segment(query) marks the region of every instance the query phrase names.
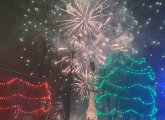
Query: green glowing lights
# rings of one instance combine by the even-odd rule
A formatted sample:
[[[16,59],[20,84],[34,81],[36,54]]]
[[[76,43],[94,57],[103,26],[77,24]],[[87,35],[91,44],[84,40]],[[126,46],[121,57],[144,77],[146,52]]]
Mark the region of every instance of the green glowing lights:
[[[112,73],[113,74],[118,70],[123,71],[130,74],[145,75],[147,75],[148,76],[150,80],[154,80],[155,79],[155,75],[150,66],[147,66],[146,68],[138,70],[139,69],[134,69],[130,67],[127,66],[127,61],[131,62],[132,64],[141,65],[145,64],[146,62],[145,58],[143,58],[138,61],[130,57],[127,53],[122,51],[123,52],[119,51],[115,51],[115,52],[111,54],[109,58],[105,65],[101,66],[100,67],[101,71],[102,70],[109,68],[107,67],[113,65],[114,63],[119,65],[114,67],[108,74],[101,77],[100,78],[100,79],[104,79],[110,77]],[[124,57],[126,60],[125,59],[126,63],[122,60],[119,58],[118,57],[120,53],[121,54],[123,58]]]
[[[143,58],[139,60],[136,60],[132,58],[125,52],[119,51],[114,51],[110,56],[105,65],[101,66],[99,72],[100,76],[98,78],[98,84],[94,87],[99,91],[95,98],[95,100],[98,110],[97,108],[97,113],[98,117],[103,116],[107,118],[108,120],[113,118],[114,118],[114,115],[121,114],[122,114],[124,120],[125,115],[126,117],[134,115],[133,116],[138,118],[141,117],[144,119],[151,120],[156,120],[155,115],[157,111],[155,104],[155,99],[156,93],[154,87],[150,85],[152,85],[155,78],[155,74],[150,66],[146,66],[146,60],[147,59]],[[125,106],[124,108],[122,107]]]

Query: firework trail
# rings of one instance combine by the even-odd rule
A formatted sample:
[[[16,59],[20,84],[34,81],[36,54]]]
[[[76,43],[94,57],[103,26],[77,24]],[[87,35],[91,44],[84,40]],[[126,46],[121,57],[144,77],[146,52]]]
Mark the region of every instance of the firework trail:
[[[82,97],[88,95],[88,91],[90,90],[89,74],[90,68],[89,68],[91,60],[95,65],[97,70],[98,65],[103,65],[107,59],[108,55],[115,50],[127,51],[131,48],[131,44],[130,44],[134,37],[130,33],[130,29],[128,29],[128,26],[134,25],[128,21],[132,21],[131,20],[135,22],[134,18],[129,16],[127,10],[121,7],[117,4],[112,1],[104,0],[105,1],[99,0],[100,1],[88,0],[76,0],[72,2],[68,2],[64,0],[62,0],[65,5],[65,9],[56,6],[57,9],[59,9],[65,13],[67,17],[63,20],[55,21],[60,24],[63,31],[67,31],[66,32],[67,41],[71,47],[72,45],[74,49],[71,49],[71,51],[74,51],[74,56],[72,62],[69,56],[65,56],[60,60],[56,63],[61,63],[65,62],[71,64],[61,72],[66,73],[66,74],[72,72],[75,76],[74,81],[74,85],[75,91],[79,93]],[[70,50],[68,46],[64,47],[59,47],[58,51],[62,52]],[[70,65],[74,64],[72,70]]]

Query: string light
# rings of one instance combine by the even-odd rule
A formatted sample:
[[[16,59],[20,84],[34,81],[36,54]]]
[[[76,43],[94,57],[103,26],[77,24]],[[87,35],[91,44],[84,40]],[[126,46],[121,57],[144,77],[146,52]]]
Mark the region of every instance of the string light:
[[[146,116],[148,116],[152,119],[150,120],[155,120],[155,118],[153,118],[153,115],[155,115],[157,111],[156,107],[154,106],[153,110],[152,108],[151,114],[147,115],[146,115],[142,113],[140,113],[132,109],[129,109],[124,112],[122,111],[120,111],[116,109],[115,108],[111,110],[108,112],[103,112],[97,111],[97,115],[109,115],[116,112],[118,113],[127,114],[131,112],[143,117]]]
[[[127,63],[123,63],[123,61],[115,57],[115,55],[120,54],[120,52],[119,51],[115,52],[110,56],[111,57],[107,60],[109,61],[104,65],[100,67],[102,70],[107,69],[107,67],[111,65],[116,62],[117,62],[119,67],[112,68],[114,69],[110,71],[112,72],[109,72],[108,74],[98,78],[103,79],[104,79],[109,77],[116,72],[120,70],[121,71],[123,71],[130,74],[146,75],[148,75],[148,76],[150,80],[154,80],[155,79],[155,75],[152,70],[150,66],[148,66],[145,68],[140,70],[136,70],[129,67],[125,65]],[[137,61],[131,58],[130,57],[126,52],[121,52],[124,58],[126,58],[126,61],[129,61],[133,63],[133,64],[137,64],[140,65],[145,63],[147,61],[143,58],[139,61]]]
[[[34,96],[34,98],[23,96],[25,95],[19,94],[14,94],[14,95],[7,97],[0,97],[0,100],[4,100],[11,99],[16,97],[20,98],[19,97],[30,100],[50,100],[50,95],[49,95],[46,97],[40,97],[42,98],[37,97],[35,98]]]
[[[129,67],[125,65],[124,65],[122,61],[117,59],[116,61],[120,64],[119,65],[121,64],[124,68],[120,69],[122,68],[120,68],[121,66],[113,68],[114,69],[110,72],[109,73],[108,75],[101,77],[98,78],[104,79],[107,78],[112,75],[112,74],[118,70],[120,70],[128,73],[135,74],[141,74],[142,75],[147,74],[150,78],[152,80],[156,79],[155,78],[155,76],[150,66],[149,66],[145,68],[140,70],[136,70]],[[113,63],[111,58],[109,63],[108,61],[109,64],[108,65],[112,64]],[[103,65],[102,70],[103,68],[106,69],[107,66],[106,64],[106,67],[104,66]]]
[[[45,110],[47,109],[41,108],[37,109],[30,112],[28,112],[24,110],[21,109],[20,106],[11,106],[9,107],[0,107],[0,110],[8,110],[13,109],[17,110],[17,111],[22,113],[25,114],[35,114],[39,112],[48,112],[49,110],[50,109]]]
[[[139,97],[130,98],[128,97],[121,97],[121,96],[114,93],[108,92],[110,93],[106,93],[98,97],[96,97],[96,102],[97,104],[102,102],[99,102],[104,98],[108,96],[118,97],[119,98],[123,100],[127,100],[130,101],[135,100],[142,103],[142,104],[146,105],[150,105],[155,104],[154,96],[152,96],[152,102],[145,102]]]
[[[0,110],[5,110],[14,109],[18,111],[19,112],[26,114],[32,114],[40,112],[48,112],[50,108],[51,102],[51,93],[49,89],[48,83],[46,82],[38,84],[34,84],[30,83],[18,78],[14,78],[4,83],[0,83],[0,87],[12,86],[13,84],[19,82],[17,83],[23,84],[34,89],[35,89],[34,92],[35,94],[36,89],[38,89],[43,92],[43,91],[47,91],[46,92],[47,95],[46,96],[38,97],[28,97],[20,93],[11,95],[12,96],[4,97],[0,97],[1,102],[3,100],[9,100],[11,101],[14,97],[14,101],[15,99],[16,101],[20,99],[21,98],[25,99],[25,101],[30,100],[32,100],[34,103],[34,100],[46,101],[50,104],[48,104],[48,108],[39,108],[35,110],[29,111],[24,110],[18,105],[11,106],[5,107],[0,106]]]
[[[154,120],[155,120],[155,115],[157,111],[157,109],[155,105],[156,103],[155,99],[156,93],[155,89],[149,85],[139,84],[141,83],[135,83],[128,86],[123,86],[117,85],[109,81],[114,79],[113,75],[117,75],[121,74],[118,72],[123,72],[128,74],[139,75],[147,75],[149,79],[147,80],[153,80],[155,79],[155,75],[150,66],[148,66],[142,69],[139,69],[140,67],[137,69],[133,68],[134,64],[136,66],[144,66],[146,62],[147,61],[143,58],[139,60],[139,61],[132,58],[125,52],[117,51],[115,51],[115,52],[111,54],[108,60],[105,65],[101,66],[100,69],[99,73],[102,75],[98,77],[98,84],[95,85],[96,90],[101,92],[99,92],[96,96],[95,99],[95,101],[98,107],[97,114],[98,116],[107,115],[111,115],[116,113],[120,113],[124,115],[126,114],[133,113],[139,116],[143,117],[147,117],[147,119]],[[131,109],[126,108],[121,110],[119,110],[119,109],[111,106],[112,109],[109,111],[103,111],[105,110],[100,108],[104,107],[101,105],[104,104],[103,100],[107,98],[105,97],[112,98],[116,97],[118,101],[123,101],[130,103],[137,103],[144,107],[146,106],[148,109],[148,106],[151,110],[149,113],[139,112],[131,108]],[[130,91],[134,92],[136,90],[141,90],[141,89],[145,91],[149,91],[147,92],[150,96],[150,100],[145,100],[140,96],[136,96],[132,97],[130,96],[126,96],[115,93],[117,91]],[[109,89],[108,90],[106,86],[108,86]],[[144,81],[140,81],[138,82],[142,82]],[[129,78],[127,81],[130,80]],[[115,90],[114,92],[112,91]]]
[[[122,51],[117,50],[115,51],[111,54],[109,58],[105,64],[105,65],[100,66],[100,69],[106,69],[106,67],[110,65],[113,61],[113,59],[112,59],[114,56],[119,54],[120,52],[123,56],[124,57],[127,59],[126,62],[128,60],[129,61],[140,65],[146,63],[146,59],[145,58],[139,59],[141,60],[136,60],[130,57],[127,53],[128,52]],[[118,61],[119,61],[119,60],[118,59]]]
[[[28,86],[37,88],[38,86],[38,88],[43,87],[49,88],[48,87],[48,83],[47,82],[43,82],[45,83],[35,85],[25,81],[21,80],[23,79],[16,78],[14,78],[4,83],[0,83],[0,86],[4,86],[14,84],[16,82],[20,82],[22,85],[22,83]]]
[[[105,79],[99,84],[101,85],[96,86],[95,84],[95,88],[98,89],[102,88],[105,84],[108,84],[109,86],[117,88],[122,90],[135,88],[136,87],[140,87],[144,89],[149,89],[156,97],[156,93],[154,89],[155,88],[153,88],[149,86],[145,86],[137,83],[133,85],[127,86],[123,86],[123,87],[116,85],[113,84],[109,82]]]

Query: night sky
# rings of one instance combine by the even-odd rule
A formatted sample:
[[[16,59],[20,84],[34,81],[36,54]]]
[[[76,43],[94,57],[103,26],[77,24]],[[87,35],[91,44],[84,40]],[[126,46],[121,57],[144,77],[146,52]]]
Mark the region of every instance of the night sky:
[[[165,39],[164,41],[165,25],[165,15],[164,10],[165,8],[164,1],[158,0],[154,0],[150,1],[146,0],[144,2],[140,2],[137,0],[136,3],[129,2],[128,8],[135,12],[134,13],[135,18],[137,19],[142,26],[141,31],[140,29],[140,34],[136,36],[134,43],[137,49],[142,50],[144,51],[142,51],[152,64],[156,71],[161,70],[163,70],[164,64],[163,55],[165,54],[164,51],[164,47]],[[2,0],[0,4],[0,17],[1,15],[0,24],[0,35],[1,45],[0,49],[1,55],[1,63],[0,61],[1,66],[8,67],[14,67],[11,62],[9,58],[12,58],[12,61],[16,61],[17,57],[21,55],[15,51],[20,48],[21,49],[21,45],[19,48],[18,40],[19,38],[20,26],[22,25],[24,12],[26,14],[26,10],[30,5],[28,1],[25,2],[20,0]],[[154,7],[157,5],[155,5],[157,1],[162,3],[161,7]],[[148,18],[150,18],[153,20],[147,25],[144,24],[146,23]],[[156,10],[160,10],[157,14]],[[152,8],[149,8],[151,4]],[[16,52],[13,55],[12,52]],[[145,3],[144,7],[143,3]],[[8,62],[5,64],[3,63]]]
[[[135,18],[139,21],[139,29],[137,29],[135,36],[135,41],[134,39],[133,44],[141,57],[143,57],[147,58],[148,63],[152,66],[156,74],[156,86],[157,86],[161,83],[165,83],[165,1],[163,0],[133,0],[131,3],[130,0],[128,5],[128,9],[134,12],[133,14]],[[14,71],[20,73],[27,74],[23,67],[20,67],[22,64],[19,59],[21,55],[22,47],[19,41],[21,29],[20,28],[23,22],[24,14],[25,12],[26,14],[26,10],[30,5],[30,1],[28,0],[1,0],[0,3],[0,75],[2,75],[6,80],[10,74],[14,75],[8,71]],[[161,120],[165,120],[165,114],[163,119],[163,117],[162,117],[165,112],[165,96],[159,93],[157,98],[158,100],[158,106],[160,109],[158,117]],[[162,91],[158,89],[158,93]]]
[[[21,20],[23,13],[24,9],[25,9],[27,4],[24,2],[20,0],[19,1],[15,0],[2,0],[0,3],[0,17],[1,15],[0,24],[0,42],[1,40],[0,47],[0,56],[1,54],[0,66],[7,69],[13,69],[13,70],[17,69],[17,62],[16,62],[18,58],[20,53],[19,52],[21,48],[20,47],[18,44],[18,42],[19,26],[21,22]]]

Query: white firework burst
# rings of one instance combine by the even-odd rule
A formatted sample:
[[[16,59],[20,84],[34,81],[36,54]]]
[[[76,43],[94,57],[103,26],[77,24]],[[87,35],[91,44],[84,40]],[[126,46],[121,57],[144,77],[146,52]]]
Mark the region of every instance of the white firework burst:
[[[106,14],[102,11],[107,11],[105,10],[109,7],[104,7],[104,3],[108,0],[103,1],[99,0],[95,3],[96,2],[92,3],[91,0],[79,0],[75,1],[72,3],[67,3],[67,2],[63,0],[66,6],[66,10],[58,7],[57,8],[67,13],[68,17],[68,19],[62,20],[57,22],[61,22],[61,24],[62,28],[66,29],[67,33],[67,44],[69,40],[69,44],[74,46],[72,50],[70,50],[75,52],[74,53],[74,57],[72,58],[68,56],[64,56],[60,61],[56,62],[59,63],[63,62],[68,63],[68,65],[62,72],[67,74],[71,72],[72,72],[75,78],[74,77],[74,82],[73,86],[74,90],[80,94],[82,96],[86,96],[91,88],[90,87],[91,85],[89,79],[89,74],[90,70],[89,66],[91,61],[95,64],[96,68],[101,65],[105,64],[106,61],[111,51],[117,50],[126,51],[129,49],[128,44],[132,41],[132,37],[125,32],[122,31],[119,23],[115,28],[110,26],[116,23],[113,23],[114,17],[113,19],[113,14],[110,14],[111,12],[112,11],[104,12],[108,14]],[[68,47],[61,47],[60,46],[59,51],[70,51]],[[106,36],[105,32],[111,35],[113,36]],[[85,2],[82,1],[87,1]]]
[[[107,8],[102,5],[107,1],[105,0],[104,1],[98,0],[98,2],[96,4],[92,5],[92,3],[90,1],[86,3],[82,3],[82,1],[78,0],[76,1],[73,2],[75,3],[68,3],[65,1],[64,1],[66,5],[66,10],[58,7],[57,8],[67,13],[69,18],[69,19],[58,21],[56,22],[62,22],[62,24],[60,25],[64,26],[63,30],[67,29],[67,35],[70,36],[74,34],[80,34],[80,33],[86,36],[89,35],[94,35],[97,33],[99,33],[103,26],[104,27],[110,20],[110,16],[108,15],[103,14],[103,12],[101,12]],[[104,18],[107,17],[107,18],[104,22]]]

